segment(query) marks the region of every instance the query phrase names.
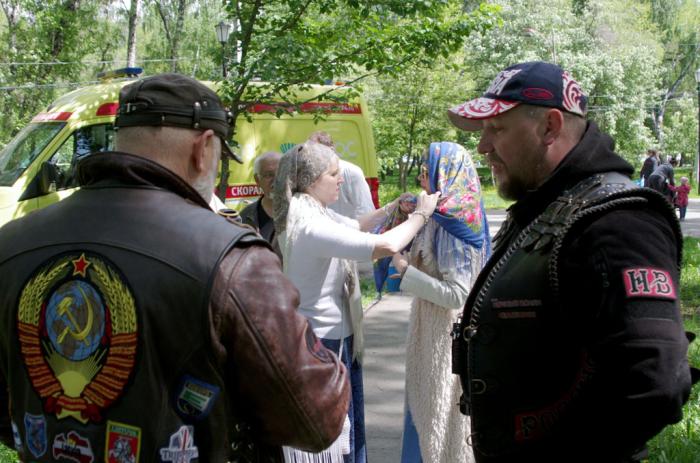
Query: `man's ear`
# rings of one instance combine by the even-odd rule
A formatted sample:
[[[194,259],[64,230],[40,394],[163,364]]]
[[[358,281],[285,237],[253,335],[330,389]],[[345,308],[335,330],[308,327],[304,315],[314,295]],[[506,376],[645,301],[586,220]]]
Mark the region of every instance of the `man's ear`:
[[[210,148],[210,146],[213,142],[214,133],[212,129],[208,129],[195,138],[192,145],[192,149],[191,160],[192,166],[196,172],[201,173],[207,170],[209,166],[207,159],[207,152]]]
[[[545,118],[545,123],[543,137],[543,142],[547,147],[553,144],[561,134],[564,123],[564,114],[559,110],[554,108],[547,110]]]

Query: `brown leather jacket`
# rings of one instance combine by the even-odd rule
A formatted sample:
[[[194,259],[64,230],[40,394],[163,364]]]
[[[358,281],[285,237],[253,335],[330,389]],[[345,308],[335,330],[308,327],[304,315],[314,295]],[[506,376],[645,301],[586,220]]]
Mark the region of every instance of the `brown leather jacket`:
[[[131,439],[144,461],[198,452],[200,461],[280,462],[282,444],[317,452],[329,446],[341,431],[350,395],[347,372],[336,356],[321,345],[305,319],[297,313],[299,293],[280,271],[279,260],[259,236],[214,214],[195,190],[171,172],[143,158],[122,153],[102,153],[85,159],[79,167],[82,189],[65,200],[12,222],[0,230],[0,276],[4,283],[0,303],[0,391],[10,390],[0,407],[0,438],[9,445],[16,445],[21,459],[48,462],[68,452],[86,452],[101,460],[115,449],[116,439]],[[58,372],[82,367],[83,363],[93,371],[77,389]]]

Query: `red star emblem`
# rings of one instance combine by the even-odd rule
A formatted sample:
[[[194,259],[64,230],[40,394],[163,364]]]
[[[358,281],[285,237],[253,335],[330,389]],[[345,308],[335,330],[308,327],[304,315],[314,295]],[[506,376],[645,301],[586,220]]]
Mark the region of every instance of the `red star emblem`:
[[[86,271],[88,267],[91,263],[86,260],[84,253],[77,259],[71,261],[74,266],[74,270],[73,275],[79,274],[84,277],[86,276]]]

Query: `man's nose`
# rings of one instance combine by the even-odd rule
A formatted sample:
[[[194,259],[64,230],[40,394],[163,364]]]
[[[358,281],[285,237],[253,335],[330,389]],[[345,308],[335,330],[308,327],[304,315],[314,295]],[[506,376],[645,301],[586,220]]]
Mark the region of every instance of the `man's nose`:
[[[492,151],[493,151],[493,146],[488,136],[482,132],[481,137],[479,143],[477,147],[477,151],[481,154],[486,154]]]

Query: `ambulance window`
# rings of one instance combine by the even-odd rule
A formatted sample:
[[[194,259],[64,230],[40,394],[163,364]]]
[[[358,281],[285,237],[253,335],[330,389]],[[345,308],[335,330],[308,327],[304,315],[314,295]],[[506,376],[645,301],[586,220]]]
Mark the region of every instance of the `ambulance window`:
[[[51,161],[58,169],[59,175],[59,181],[56,186],[58,190],[70,188],[77,186],[77,181],[75,169],[79,160],[90,154],[112,150],[114,142],[114,129],[112,124],[103,124],[83,127],[75,131],[62,145],[52,158]]]
[[[44,149],[54,138],[59,131],[64,127],[65,123],[33,123],[28,125],[17,134],[0,152],[0,186],[12,186],[15,182]]]

